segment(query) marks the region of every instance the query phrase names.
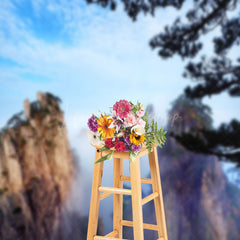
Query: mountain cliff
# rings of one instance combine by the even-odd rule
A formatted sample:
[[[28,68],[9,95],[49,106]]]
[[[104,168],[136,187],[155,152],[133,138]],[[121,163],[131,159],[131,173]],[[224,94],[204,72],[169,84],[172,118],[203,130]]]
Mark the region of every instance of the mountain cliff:
[[[161,174],[163,193],[166,215],[169,240],[173,239],[180,240],[188,240],[192,239],[201,240],[238,240],[240,236],[240,190],[235,186],[229,183],[222,170],[221,165],[216,157],[208,156],[196,155],[187,151],[177,144],[174,139],[169,139],[168,145],[163,153],[159,150],[159,161]]]
[[[0,142],[0,239],[5,240],[27,239],[29,240],[33,239],[38,240],[51,239],[55,231],[59,228],[59,224],[62,207],[65,202],[71,186],[72,181],[73,163],[62,111],[59,106],[60,99],[49,93],[43,93],[39,92],[37,95],[37,101],[30,103],[28,99],[24,101],[24,112],[14,115],[8,122],[6,128],[1,131]]]
[[[240,189],[229,182],[224,174],[221,164],[216,157],[197,154],[187,151],[177,143],[170,135],[166,146],[158,152],[159,161],[163,192],[169,240],[236,240],[240,239]],[[212,121],[210,115],[210,109],[199,101],[193,102],[181,97],[175,101],[172,109],[169,114],[168,132],[180,133],[183,131],[193,131],[194,127],[211,128]],[[151,204],[146,212],[147,220],[154,222],[155,218],[153,204]],[[148,233],[146,239],[150,240],[155,239],[154,233]]]

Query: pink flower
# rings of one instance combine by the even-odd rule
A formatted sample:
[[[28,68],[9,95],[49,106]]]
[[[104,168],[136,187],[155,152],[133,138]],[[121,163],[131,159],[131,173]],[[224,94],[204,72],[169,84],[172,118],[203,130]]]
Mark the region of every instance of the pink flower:
[[[140,110],[136,112],[137,116],[139,117],[143,117],[144,115],[144,110]]]
[[[136,124],[137,122],[137,121],[135,116],[132,112],[128,114],[126,120],[125,119],[125,124],[124,125],[128,127],[130,127]]]
[[[143,127],[145,127],[146,123],[143,119],[139,118],[137,120],[137,124]]]
[[[113,110],[116,111],[116,115],[120,117],[121,118],[126,118],[128,114],[128,112],[129,114],[131,110],[131,106],[130,103],[126,100],[120,100],[120,101],[115,103],[113,107]]]

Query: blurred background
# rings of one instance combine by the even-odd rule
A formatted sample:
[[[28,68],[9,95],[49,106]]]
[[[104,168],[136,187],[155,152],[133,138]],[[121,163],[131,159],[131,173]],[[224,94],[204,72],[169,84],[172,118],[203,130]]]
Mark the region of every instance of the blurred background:
[[[108,112],[116,101],[123,99],[144,104],[150,118],[153,118],[168,131],[167,142],[158,152],[169,240],[240,240],[240,183],[239,179],[240,155],[240,62],[239,54],[240,26],[240,5],[238,0],[214,0],[210,1],[172,0],[157,1],[113,0],[2,0],[0,7],[0,173],[0,239],[6,240],[25,239],[51,240],[86,239],[95,149],[89,143],[87,137],[87,121],[92,113]],[[107,197],[100,205],[98,232],[102,235],[112,231],[112,197]],[[154,206],[151,201],[143,207],[144,221],[148,223],[155,223]],[[106,161],[104,168],[103,185],[112,186],[112,161]],[[124,219],[131,219],[131,198],[124,197]],[[150,173],[146,157],[141,160],[142,177],[149,177]],[[150,240],[158,239],[155,232],[145,231],[145,239]],[[125,239],[133,239],[131,228],[125,227],[124,234]],[[143,195],[147,195],[152,191],[149,186],[142,185]],[[129,175],[129,162],[124,159],[124,174]]]

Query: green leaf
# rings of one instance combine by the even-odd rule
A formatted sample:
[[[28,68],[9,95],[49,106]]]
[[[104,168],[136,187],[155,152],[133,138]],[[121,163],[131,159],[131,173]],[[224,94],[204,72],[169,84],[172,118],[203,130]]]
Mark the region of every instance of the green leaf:
[[[99,151],[100,152],[105,151],[110,149],[110,147],[109,149],[106,145],[102,147]]]
[[[154,131],[155,132],[157,132],[157,122],[155,122]]]
[[[141,118],[146,122],[148,122],[148,117],[147,112],[145,112],[143,117]]]
[[[114,152],[112,152],[108,154],[96,161],[95,164],[106,160],[111,160],[113,153]]]
[[[111,152],[111,153],[107,155],[107,160],[111,160],[112,158],[113,152]]]
[[[135,160],[138,154],[139,153],[132,152],[134,151],[129,151],[129,158],[131,163],[132,161],[132,164]]]

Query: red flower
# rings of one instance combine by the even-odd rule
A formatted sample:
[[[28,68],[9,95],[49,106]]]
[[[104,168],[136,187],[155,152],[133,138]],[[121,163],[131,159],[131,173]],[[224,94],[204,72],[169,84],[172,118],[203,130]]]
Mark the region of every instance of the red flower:
[[[117,152],[123,152],[125,150],[125,146],[123,142],[121,141],[115,143],[115,148]]]
[[[108,138],[107,140],[106,138],[105,145],[109,148],[115,147],[114,146],[114,142],[113,144],[112,138]]]

